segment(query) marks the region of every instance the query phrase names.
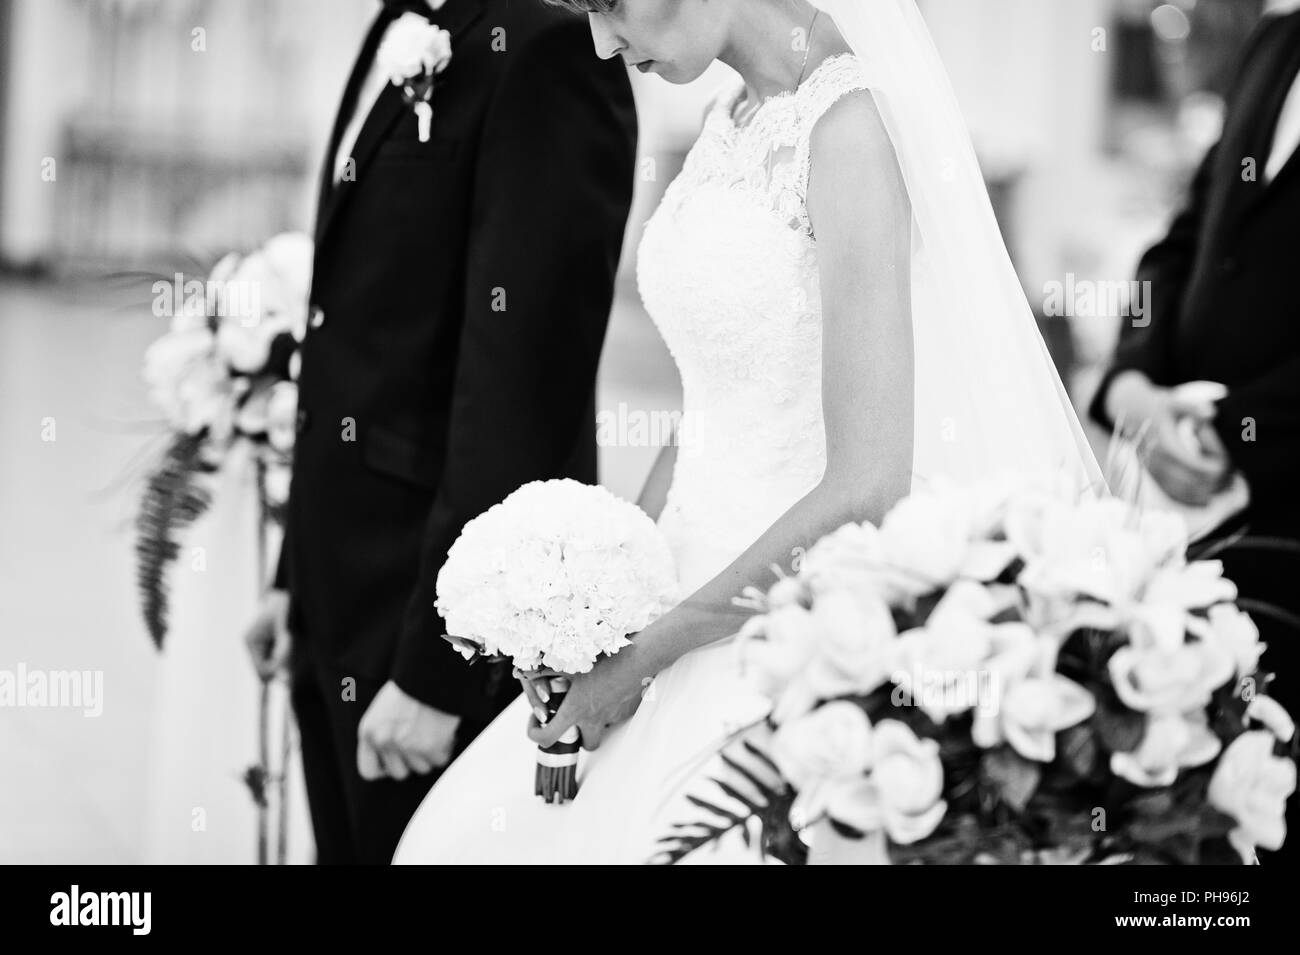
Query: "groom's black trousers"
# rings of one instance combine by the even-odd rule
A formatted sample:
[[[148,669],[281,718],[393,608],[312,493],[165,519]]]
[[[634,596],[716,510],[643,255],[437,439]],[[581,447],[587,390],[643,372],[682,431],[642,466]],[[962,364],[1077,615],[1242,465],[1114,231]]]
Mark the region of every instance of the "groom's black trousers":
[[[440,774],[413,775],[402,781],[385,778],[373,781],[362,780],[357,768],[357,745],[359,721],[382,686],[382,682],[346,672],[320,660],[309,649],[295,653],[291,669],[292,701],[299,728],[302,761],[317,852],[317,864],[389,864],[408,821]],[[458,755],[487,724],[461,721],[454,754]],[[350,689],[349,679],[355,680],[355,694]]]

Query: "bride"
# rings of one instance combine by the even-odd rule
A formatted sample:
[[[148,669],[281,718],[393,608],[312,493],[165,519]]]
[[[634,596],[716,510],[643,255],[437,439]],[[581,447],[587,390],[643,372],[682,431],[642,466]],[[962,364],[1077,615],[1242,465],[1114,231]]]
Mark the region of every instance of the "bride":
[[[678,364],[685,397],[680,439],[655,465],[640,503],[657,521],[675,553],[683,602],[634,638],[633,645],[577,678],[555,719],[523,729],[537,695],[532,686],[447,770],[411,821],[394,858],[397,863],[641,863],[674,822],[691,817],[682,793],[723,739],[748,719],[733,635],[744,619],[731,601],[746,585],[770,583],[772,564],[784,565],[820,536],[849,521],[878,521],[914,486],[939,478],[963,480],[996,471],[1058,470],[1095,483],[1098,470],[1049,359],[1005,250],[954,95],[913,0],[550,0],[588,13],[597,51],[675,83],[689,83],[718,58],[738,71],[741,81],[714,102],[699,139],[646,230],[637,267],[642,297]],[[531,793],[535,744],[552,742],[573,725],[589,750],[575,802],[545,805]],[[701,862],[758,862],[737,836]]]

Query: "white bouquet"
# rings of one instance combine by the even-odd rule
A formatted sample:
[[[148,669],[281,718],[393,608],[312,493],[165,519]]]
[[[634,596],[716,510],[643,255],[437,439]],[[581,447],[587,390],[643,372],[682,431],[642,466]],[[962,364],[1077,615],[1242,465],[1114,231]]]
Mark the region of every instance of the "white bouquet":
[[[520,670],[550,669],[565,674],[587,673],[602,655],[612,655],[631,643],[629,637],[645,628],[675,603],[677,584],[672,554],[654,522],[640,509],[601,488],[567,479],[528,483],[466,525],[438,575],[436,607],[446,623],[449,638],[468,659],[477,656],[508,658]],[[571,798],[576,790],[577,737],[575,732],[539,755],[538,794],[549,800]],[[568,686],[567,679],[553,679],[550,708],[557,709]]]
[[[137,519],[137,568],[146,624],[155,643],[161,647],[167,631],[166,569],[180,551],[180,534],[211,505],[210,475],[221,469],[237,447],[249,448],[257,468],[259,501],[267,520],[278,523],[284,520],[296,427],[298,349],[306,330],[314,247],[311,238],[299,233],[282,233],[249,254],[231,253],[219,260],[203,280],[177,273],[171,281],[160,279],[153,284],[153,313],[169,319],[169,329],[145,351],[143,374],[152,401],[165,417],[168,443],[148,478]]]
[[[903,500],[876,526],[849,523],[818,541],[766,594],[751,588],[742,602],[760,612],[740,632],[745,667],[770,706],[768,717],[724,754],[720,796],[694,803],[712,815],[688,821],[665,839],[663,861],[675,861],[760,819],[763,852],[788,863],[838,859],[949,864],[1104,862],[1219,864],[1254,860],[1257,847],[1278,850],[1286,837],[1284,806],[1296,786],[1297,741],[1293,720],[1267,692],[1270,677],[1259,665],[1264,646],[1219,561],[1188,558],[1186,525],[1178,515],[1142,511],[1119,499],[1085,493],[1052,476],[1030,476],[961,487],[936,484]]]

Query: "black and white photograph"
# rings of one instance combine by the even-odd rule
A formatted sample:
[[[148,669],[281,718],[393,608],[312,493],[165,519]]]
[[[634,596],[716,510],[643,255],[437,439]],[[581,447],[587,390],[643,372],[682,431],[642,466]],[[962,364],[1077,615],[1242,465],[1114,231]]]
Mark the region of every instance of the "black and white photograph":
[[[1100,927],[1244,928],[1294,858],[1300,622],[1300,0],[0,0],[0,864],[43,867],[58,888],[23,920],[146,935],[168,905],[114,886],[164,889],[191,867],[722,865],[1113,866],[1087,916]],[[1220,866],[1174,890],[1152,866]],[[973,912],[1000,896],[967,878]],[[1021,901],[1063,890],[1019,878]],[[918,891],[881,878],[881,900]],[[395,871],[383,885],[433,886]]]

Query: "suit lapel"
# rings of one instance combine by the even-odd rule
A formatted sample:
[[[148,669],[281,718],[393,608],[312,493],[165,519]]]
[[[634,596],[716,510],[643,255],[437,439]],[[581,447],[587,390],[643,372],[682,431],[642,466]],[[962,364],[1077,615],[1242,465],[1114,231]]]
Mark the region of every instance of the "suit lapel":
[[[340,139],[350,113],[348,109],[341,109],[323,174],[321,201],[317,217],[316,242],[318,246],[322,244],[332,223],[371,163],[377,150],[403,116],[412,113],[411,107],[404,102],[400,88],[387,83],[364,122],[352,152],[355,180],[333,184],[333,166]],[[450,32],[453,48],[452,60],[440,82],[455,77],[455,42],[482,14],[482,0],[448,0],[439,11],[428,10],[427,15],[430,21]],[[349,84],[348,94],[354,102],[382,38],[387,22],[382,15],[367,39],[366,47]],[[434,108],[436,112],[438,97],[441,93],[435,92]]]
[[[1273,180],[1266,182],[1263,177],[1263,170],[1271,154],[1283,108],[1300,69],[1300,14],[1291,14],[1285,23],[1278,24],[1280,34],[1277,44],[1277,55],[1262,67],[1272,81],[1253,123],[1252,138],[1248,143],[1249,154],[1256,158],[1259,179],[1249,189],[1241,213],[1242,219],[1254,211],[1283,181],[1296,173],[1297,157],[1294,153]]]
[[[328,207],[335,191],[333,180],[334,162],[341,139],[356,106],[360,91],[387,26],[392,20],[382,10],[369,30],[347,82],[328,143],[320,181],[316,220],[316,239],[318,243],[323,231],[322,226],[327,216]]]

